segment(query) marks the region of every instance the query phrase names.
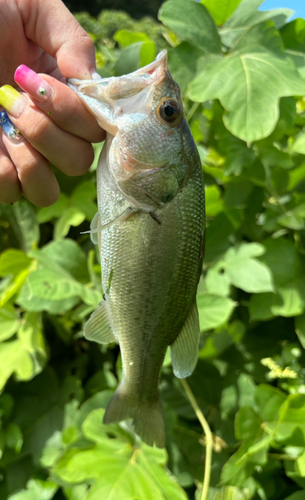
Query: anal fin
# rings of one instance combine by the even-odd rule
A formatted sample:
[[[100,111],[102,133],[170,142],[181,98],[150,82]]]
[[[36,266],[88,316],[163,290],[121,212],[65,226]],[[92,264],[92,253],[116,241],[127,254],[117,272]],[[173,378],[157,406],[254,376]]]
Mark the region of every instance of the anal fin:
[[[113,333],[111,329],[106,307],[105,301],[102,301],[99,305],[97,309],[92,313],[89,319],[86,323],[84,329],[84,335],[87,340],[94,341],[98,343],[103,344],[113,342],[117,342]]]
[[[171,346],[171,356],[173,369],[174,373],[177,378],[185,378],[191,375],[195,367],[197,362],[199,349],[200,331],[199,319],[196,301],[195,301],[176,340]]]

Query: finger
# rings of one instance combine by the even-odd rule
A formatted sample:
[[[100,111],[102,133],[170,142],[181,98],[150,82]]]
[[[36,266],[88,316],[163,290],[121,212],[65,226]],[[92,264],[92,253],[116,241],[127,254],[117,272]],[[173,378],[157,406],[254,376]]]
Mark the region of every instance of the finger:
[[[34,41],[37,45],[44,49],[47,53],[56,58],[59,69],[62,75],[68,78],[74,77],[82,79],[90,78],[95,69],[95,58],[94,45],[92,40],[79,24],[74,17],[60,0],[49,0],[45,2],[38,0],[31,0],[31,2],[20,2],[19,7],[24,23],[24,28],[27,38]]]
[[[85,108],[73,90],[66,85],[47,75],[39,75],[25,65],[21,65],[17,69],[14,76],[16,83],[34,99],[35,106],[49,116],[53,122],[57,124],[62,129],[86,140],[90,142],[102,142],[105,138],[105,132],[100,128],[92,114]]]
[[[37,109],[29,97],[25,94],[21,94],[12,87],[6,85],[0,88],[0,103],[8,112],[10,118],[30,144],[55,166],[68,175],[81,175],[85,173],[92,164],[94,157],[92,145],[88,142],[61,129],[52,121],[48,115],[44,114],[41,110]]]
[[[4,147],[0,147],[0,203],[12,203],[16,202],[19,198],[21,193],[21,189],[20,184],[18,177],[17,172]]]
[[[56,179],[47,160],[26,141],[22,140],[17,143],[4,135],[3,142],[10,157],[9,164],[4,179],[11,194],[7,198],[10,203],[18,199],[21,191],[29,201],[40,207],[45,207],[54,203],[59,197],[60,190]],[[4,194],[1,198],[2,184],[0,180],[1,189],[0,194],[0,200],[4,199]]]

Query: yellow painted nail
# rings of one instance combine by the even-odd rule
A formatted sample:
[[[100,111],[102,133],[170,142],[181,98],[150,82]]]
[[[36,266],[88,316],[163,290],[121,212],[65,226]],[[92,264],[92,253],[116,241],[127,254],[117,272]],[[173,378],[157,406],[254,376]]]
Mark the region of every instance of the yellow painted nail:
[[[9,113],[15,117],[19,117],[22,112],[24,108],[24,100],[22,95],[15,89],[9,85],[5,85],[0,88],[0,103]]]

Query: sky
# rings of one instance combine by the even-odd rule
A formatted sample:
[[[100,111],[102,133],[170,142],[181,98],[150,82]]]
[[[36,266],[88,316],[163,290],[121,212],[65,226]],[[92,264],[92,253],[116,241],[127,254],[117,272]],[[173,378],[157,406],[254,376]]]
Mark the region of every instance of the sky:
[[[265,2],[260,6],[259,10],[266,10],[284,7],[289,8],[295,11],[295,13],[291,19],[298,17],[301,17],[305,19],[305,0],[265,0]]]

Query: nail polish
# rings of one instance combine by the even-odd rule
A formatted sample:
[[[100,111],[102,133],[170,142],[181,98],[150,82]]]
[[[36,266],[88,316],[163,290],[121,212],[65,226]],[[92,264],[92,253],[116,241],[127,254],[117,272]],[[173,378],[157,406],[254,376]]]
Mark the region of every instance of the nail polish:
[[[20,116],[25,106],[24,98],[18,91],[9,85],[5,85],[0,88],[0,104],[12,115],[16,118]]]
[[[41,102],[47,101],[50,97],[52,93],[52,90],[49,84],[42,77],[32,70],[25,65],[20,65],[15,72],[14,78],[17,84],[32,97],[37,100]]]
[[[8,116],[6,111],[1,111],[0,114],[0,125],[2,128],[6,136],[10,139],[15,143],[17,143],[21,141],[23,137],[22,136],[19,130],[11,121]]]

